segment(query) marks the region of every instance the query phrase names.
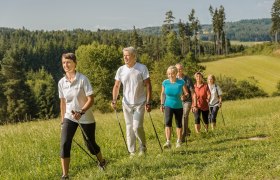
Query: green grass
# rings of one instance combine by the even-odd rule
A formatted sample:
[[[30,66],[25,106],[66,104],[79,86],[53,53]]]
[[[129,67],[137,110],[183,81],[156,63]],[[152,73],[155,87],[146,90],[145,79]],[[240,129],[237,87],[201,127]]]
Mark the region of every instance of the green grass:
[[[264,56],[258,55],[253,56],[244,56],[238,57],[219,60],[217,61],[202,63],[202,65],[206,66],[205,74],[214,74],[215,76],[224,75],[230,77],[236,78],[238,80],[246,80],[250,77],[254,77],[258,81],[259,85],[263,90],[269,94],[271,94],[277,90],[276,87],[278,81],[280,81],[280,61],[279,57]]]
[[[274,98],[266,98],[224,102],[222,110],[226,126],[223,126],[221,112],[218,116],[217,129],[208,133],[203,132],[199,135],[192,133],[187,146],[185,145],[180,149],[172,148],[161,153],[158,143],[149,118],[147,114],[145,116],[145,126],[148,150],[146,157],[137,157],[130,159],[127,154],[115,114],[100,114],[96,113],[97,127],[97,141],[101,146],[103,154],[109,161],[106,171],[102,172],[97,168],[95,163],[74,144],[72,145],[70,175],[72,179],[169,179],[280,179],[280,125],[279,121],[280,117],[280,97]],[[61,175],[61,170],[59,154],[60,130],[59,119],[45,121],[37,121],[11,125],[0,126],[0,179],[58,179]],[[162,144],[164,143],[163,115],[156,109],[151,112],[152,117]],[[78,131],[75,136],[76,141],[83,145],[80,131]],[[254,136],[267,137],[266,139],[255,141],[247,139]],[[191,129],[194,133],[193,124],[193,116],[191,113]],[[123,117],[121,112],[119,115],[124,130]],[[176,138],[172,137],[173,145]]]

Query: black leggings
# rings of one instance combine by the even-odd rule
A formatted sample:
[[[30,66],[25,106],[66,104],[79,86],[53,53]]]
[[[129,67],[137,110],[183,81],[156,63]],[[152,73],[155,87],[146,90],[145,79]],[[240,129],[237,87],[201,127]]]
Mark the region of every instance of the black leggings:
[[[200,119],[201,121],[200,116],[202,113],[202,117],[205,124],[206,124],[210,123],[208,122],[208,118],[209,110],[204,111],[200,109],[199,108],[197,112],[194,112],[195,124],[200,124]]]
[[[182,128],[182,122],[183,112],[183,108],[176,109],[168,107],[165,107],[165,123],[166,127],[172,127],[172,118],[174,113],[175,117],[175,120],[177,128]]]
[[[72,140],[74,136],[78,126],[78,123],[77,123],[65,118],[63,123],[61,135],[61,150],[60,154],[61,158],[69,158],[71,149]],[[96,123],[92,123],[90,124],[81,124],[81,125],[89,140],[89,142],[88,142],[83,133],[83,139],[84,137],[85,144],[90,152],[94,155],[98,154],[100,151],[100,147],[96,144],[95,139],[95,133]]]

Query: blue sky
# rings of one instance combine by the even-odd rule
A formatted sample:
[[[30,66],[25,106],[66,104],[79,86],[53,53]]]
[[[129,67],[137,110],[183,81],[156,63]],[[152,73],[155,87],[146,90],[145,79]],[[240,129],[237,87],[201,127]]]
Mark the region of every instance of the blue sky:
[[[125,29],[132,29],[134,25],[137,28],[141,28],[153,26],[161,26],[165,18],[165,13],[171,9],[176,23],[180,19],[185,22],[192,9],[195,9],[196,15],[202,24],[211,24],[211,18],[208,10],[210,5],[215,8],[219,8],[220,4],[224,6],[226,15],[226,21],[236,21],[244,19],[270,18],[271,8],[274,0],[78,0],[0,0],[0,27],[20,28],[24,27],[30,30],[70,30],[80,28],[89,30],[104,29],[112,29],[116,28]]]

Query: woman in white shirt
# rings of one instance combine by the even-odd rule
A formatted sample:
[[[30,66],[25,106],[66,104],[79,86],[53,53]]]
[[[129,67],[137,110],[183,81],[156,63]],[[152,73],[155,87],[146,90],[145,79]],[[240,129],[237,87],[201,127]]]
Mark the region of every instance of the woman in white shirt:
[[[222,93],[221,88],[214,82],[216,81],[215,76],[210,74],[207,79],[208,83],[208,87],[209,87],[211,93],[211,97],[209,103],[209,108],[210,112],[209,117],[209,124],[210,122],[213,130],[216,126],[216,119],[218,111],[222,104]]]

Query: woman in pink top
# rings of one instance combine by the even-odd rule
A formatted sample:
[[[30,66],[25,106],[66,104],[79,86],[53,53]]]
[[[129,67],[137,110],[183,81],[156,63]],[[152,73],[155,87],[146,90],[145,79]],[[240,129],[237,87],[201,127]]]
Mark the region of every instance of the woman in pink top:
[[[210,96],[211,96],[210,91],[207,84],[203,82],[203,76],[200,72],[196,72],[198,73],[195,73],[195,79],[196,81],[194,85],[194,86],[197,102],[192,104],[195,121],[195,129],[197,133],[199,133],[201,128],[200,123],[201,118],[200,117],[202,113],[202,119],[203,119],[206,131],[208,131],[208,123],[209,107],[208,102],[209,104]]]

